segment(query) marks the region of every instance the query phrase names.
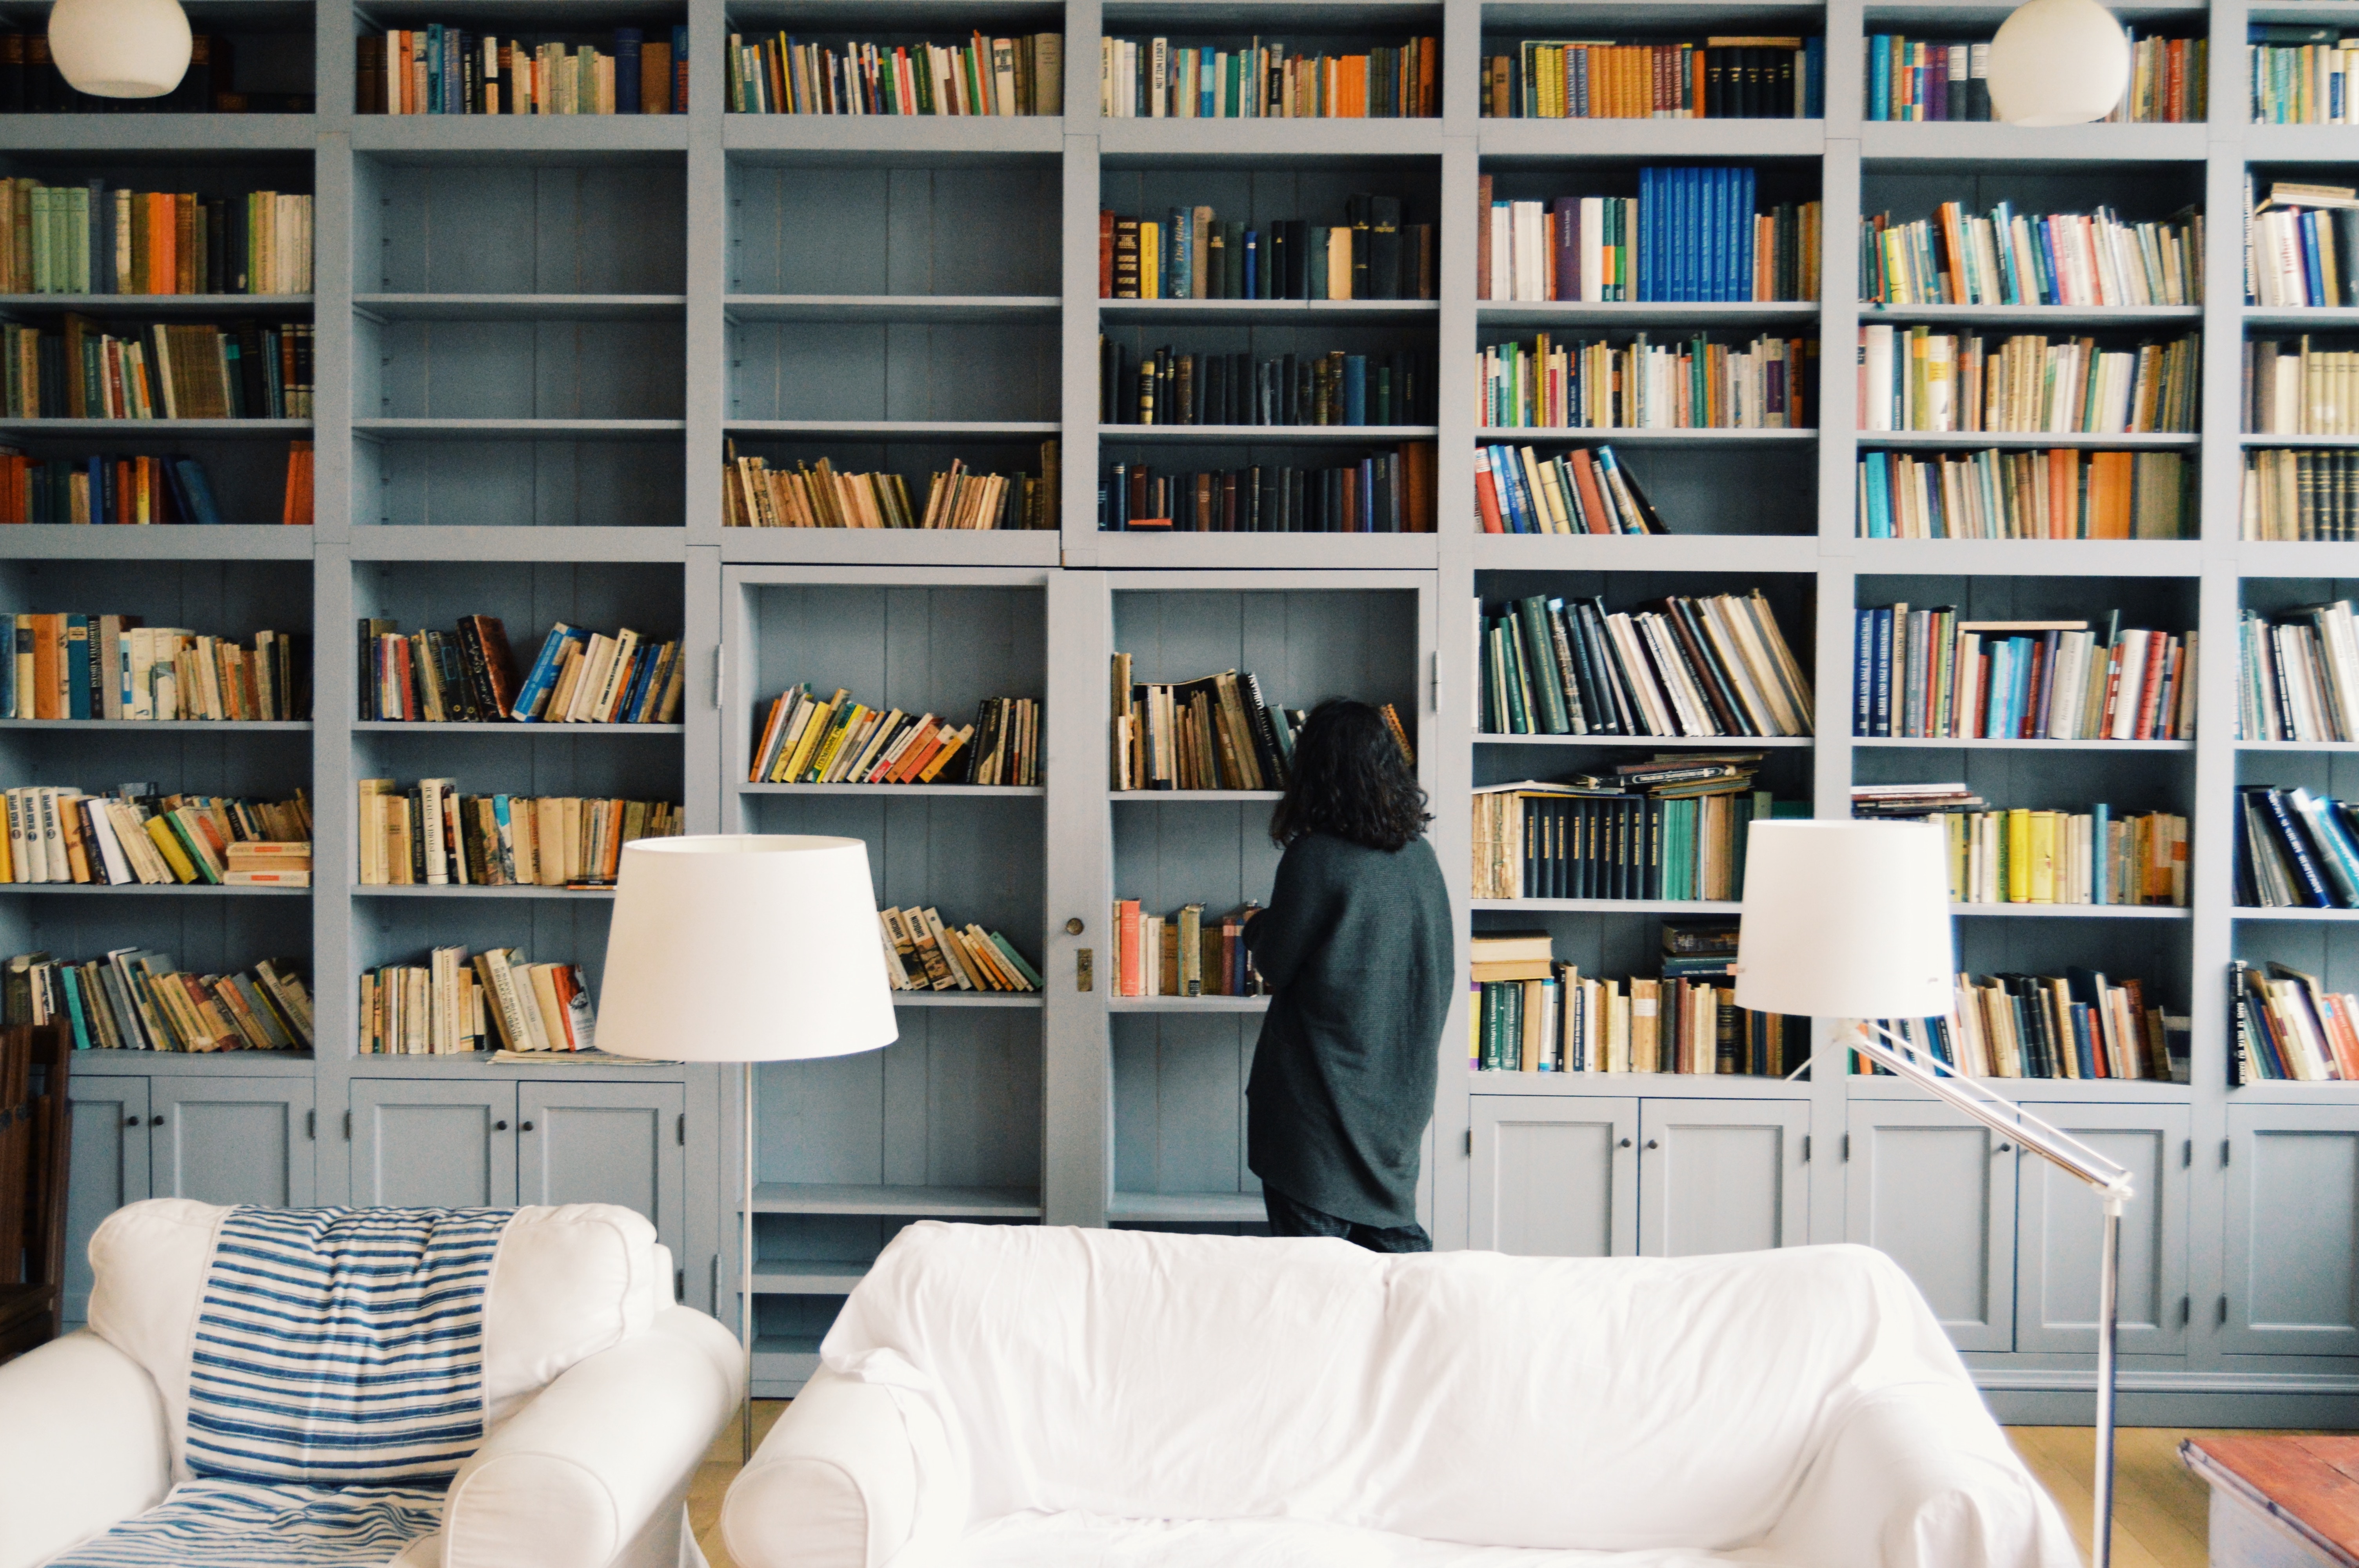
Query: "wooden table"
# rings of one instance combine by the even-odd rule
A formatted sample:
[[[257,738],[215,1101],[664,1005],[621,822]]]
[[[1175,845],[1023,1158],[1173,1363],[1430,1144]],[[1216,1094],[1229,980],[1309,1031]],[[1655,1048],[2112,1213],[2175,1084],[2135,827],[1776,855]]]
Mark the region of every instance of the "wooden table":
[[[2359,1568],[2359,1436],[2230,1434],[2182,1442],[2180,1455],[2212,1487],[2209,1511],[2210,1559],[2212,1568]]]

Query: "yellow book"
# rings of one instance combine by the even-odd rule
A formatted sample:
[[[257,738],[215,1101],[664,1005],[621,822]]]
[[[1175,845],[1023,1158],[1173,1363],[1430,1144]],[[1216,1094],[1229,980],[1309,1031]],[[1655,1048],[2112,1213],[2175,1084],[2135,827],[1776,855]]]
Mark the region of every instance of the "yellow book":
[[[848,697],[848,691],[839,687],[836,692],[812,714],[788,754],[772,773],[773,782],[792,782],[800,778],[807,769],[810,755],[830,730],[837,708]]]
[[[183,884],[200,881],[200,874],[175,834],[160,817],[150,816],[142,826],[177,880]]]
[[[1942,817],[1948,853],[1950,891],[1952,902],[1965,902],[1969,895],[1967,830],[1970,818],[1963,813],[1950,813]]]
[[[2028,812],[2029,874],[2029,900],[2034,903],[2051,903],[2057,902],[2056,868],[2058,848],[2057,838],[2060,814],[2050,811]]]
[[[2015,808],[2006,813],[2005,902],[2023,903],[2031,901],[2031,812],[2025,808]]]

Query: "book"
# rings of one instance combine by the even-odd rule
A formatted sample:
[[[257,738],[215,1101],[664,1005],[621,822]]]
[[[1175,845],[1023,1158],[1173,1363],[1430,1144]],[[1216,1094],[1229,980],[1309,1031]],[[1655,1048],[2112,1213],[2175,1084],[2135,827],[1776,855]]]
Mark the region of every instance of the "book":
[[[1878,449],[1863,451],[1856,463],[1856,533],[1859,537],[1948,538],[2175,539],[2186,536],[2197,512],[2197,467],[2187,453],[2165,450],[2091,450],[2062,447],[2042,450],[1984,449],[1966,451],[1916,454]]]
[[[1477,601],[1479,723],[1482,732],[1713,736],[1803,736],[1813,732],[1811,684],[1789,649],[1767,600],[1757,591],[1749,596],[1670,597],[1635,611],[1608,611],[1602,595],[1583,600],[1535,596],[1507,602],[1498,612]]]
[[[1106,118],[1433,117],[1440,114],[1439,38],[1425,36],[1366,47],[1363,53],[1329,55],[1255,36],[1229,46],[1150,38],[1105,38],[1101,46],[1100,115]]]
[[[2020,808],[1992,810],[1960,809],[1984,803],[1956,786],[1958,794],[1947,796],[1854,793],[1854,816],[1928,821],[1944,833],[1951,901],[1962,903],[2023,903],[2188,907],[2189,819],[2169,812],[2117,814],[2103,804],[2084,812]]]
[[[0,633],[11,654],[0,662],[0,719],[273,722],[310,718],[311,667],[308,637],[267,630],[254,633],[250,644],[177,628],[145,628],[137,616],[113,614],[0,612]]]
[[[671,44],[647,44],[642,28],[615,27],[608,49],[586,43],[483,34],[442,23],[419,26],[356,38],[355,111],[364,114],[592,114],[677,113],[669,88]]]
[[[1484,55],[1479,105],[1482,117],[1561,118],[1822,118],[1823,113],[1824,38],[1792,36],[1717,36],[1700,40],[1621,42],[1603,39],[1520,41],[1513,53]]]
[[[1058,441],[1042,444],[1038,473],[990,474],[976,471],[961,460],[929,476],[922,507],[915,502],[908,480],[897,472],[839,473],[825,457],[811,464],[798,460],[794,469],[772,468],[763,457],[738,454],[734,441],[725,443],[723,488],[724,526],[846,528],[1056,529],[1060,515]]]
[[[1114,994],[1123,997],[1241,997],[1270,994],[1245,941],[1245,927],[1262,906],[1251,900],[1218,916],[1209,914],[1205,904],[1190,903],[1168,915],[1145,914],[1138,900],[1121,900],[1114,905]]]
[[[1476,282],[1480,299],[1523,301],[1805,301],[1818,298],[1822,205],[1816,201],[1773,201],[1763,211],[1756,170],[1750,168],[1645,167],[1636,170],[1636,194],[1622,189],[1545,200],[1502,198],[1487,188],[1479,191],[1478,231],[1487,237]]]
[[[1742,896],[1746,835],[1752,821],[1808,815],[1807,803],[1775,801],[1768,791],[1753,789],[1750,773],[1742,773],[1710,790],[1585,788],[1574,792],[1514,787],[1477,791],[1472,803],[1473,891],[1473,898],[1697,902],[1734,902]]]
[[[2351,600],[2299,606],[2270,614],[2246,608],[2239,615],[2239,702],[2236,738],[2242,741],[2335,742],[2359,739],[2359,618]]]
[[[286,801],[185,794],[157,794],[149,784],[127,784],[110,794],[87,793],[71,785],[24,785],[0,792],[0,816],[5,816],[5,850],[0,850],[0,882],[170,886],[226,883],[228,849],[242,841],[310,842],[311,814],[303,792]]]
[[[2159,222],[2124,222],[2105,205],[2090,214],[2031,214],[2001,200],[1984,215],[1970,214],[1959,201],[1940,203],[1934,217],[1898,223],[1888,211],[1861,218],[1859,296],[1864,303],[1888,305],[2190,306],[2203,302],[2204,215],[2190,206]]]
[[[1987,121],[1992,117],[1986,81],[1988,39],[1929,39],[1886,34],[1870,34],[1864,64],[1864,115],[1867,120],[1899,122]],[[2131,62],[2128,81],[2119,103],[2106,120],[2133,123],[2200,123],[2206,118],[2208,97],[2208,39],[2154,36],[2134,27],[2128,30]],[[1975,50],[1982,51],[1982,70],[1975,70]]]
[[[308,419],[311,416],[313,328],[310,323],[242,324],[232,327],[158,321],[102,332],[90,318],[69,311],[57,332],[17,324],[0,324],[0,364],[6,367],[0,401],[8,417],[125,420]]]
[[[1058,115],[1062,114],[1062,34],[1052,32],[994,38],[976,31],[968,39],[946,44],[846,41],[840,44],[801,41],[784,32],[747,39],[734,32],[727,38],[727,108],[730,113],[892,115],[927,114]]]
[[[2201,335],[2115,348],[2103,347],[2093,336],[2063,339],[2025,334],[1990,341],[1973,333],[1942,334],[1930,327],[1864,323],[1859,329],[1860,426],[1864,430],[2121,433],[2191,432],[2198,427]]]
[[[1150,463],[1118,461],[1108,466],[1100,486],[1099,531],[1212,533],[1431,533],[1435,524],[1435,444],[1413,440],[1334,466],[1310,468],[1256,466],[1215,470],[1159,470]]]
[[[1249,353],[1180,353],[1167,346],[1148,351],[1103,334],[1100,340],[1100,420],[1104,425],[1255,426],[1388,426],[1433,424],[1437,417],[1432,356],[1423,352],[1355,353],[1336,350],[1325,353],[1258,358]]]
[[[259,190],[229,194],[144,191],[93,179],[79,185],[49,186],[31,177],[0,178],[0,293],[138,295],[206,294],[240,295],[306,294],[312,291],[313,197],[308,193]]]
[[[1761,336],[1743,344],[1714,342],[1702,331],[1677,343],[1656,343],[1643,331],[1629,342],[1539,336],[1529,345],[1512,341],[1477,350],[1478,425],[1490,427],[1574,427],[1801,428],[1811,425],[1817,401],[1818,346],[1815,339]]]
[[[1256,674],[1231,670],[1179,683],[1134,682],[1132,655],[1114,654],[1109,787],[1114,790],[1283,790],[1290,778],[1294,743],[1308,713],[1269,704]],[[1413,751],[1394,710],[1387,723],[1413,766]]]
[[[1436,296],[1435,228],[1430,222],[1409,222],[1402,197],[1356,192],[1344,199],[1342,227],[1351,230],[1353,262],[1339,292],[1332,270],[1313,268],[1302,260],[1314,230],[1324,231],[1332,246],[1335,224],[1323,221],[1264,219],[1257,227],[1221,218],[1214,207],[1172,208],[1135,217],[1102,210],[1100,224],[1101,297],[1113,298],[1308,299],[1433,299]],[[1193,249],[1192,237],[1200,219],[1208,239],[1202,252]],[[1189,247],[1163,241],[1188,238]]]
[[[2359,83],[2359,38],[2348,38],[2341,27],[2248,22],[2246,55],[2249,118],[2253,124],[2359,124],[2359,104],[2354,104],[2353,91]]]
[[[312,1047],[310,999],[291,960],[275,958],[227,975],[183,972],[163,953],[124,946],[90,960],[57,960],[46,952],[18,955],[6,960],[0,993],[0,1022],[8,1026],[56,1023],[68,1030],[73,1048],[174,1052],[264,1051],[305,1052]]]
[[[2250,540],[2343,542],[2359,538],[2359,449],[2328,448],[2254,448],[2245,449],[2239,525],[2241,537]]]
[[[1489,964],[1493,968],[1528,968],[1534,972],[1484,974],[1481,952],[1485,932],[1473,938],[1478,956],[1470,985],[1469,1068],[1477,1072],[1715,1074],[1784,1076],[1809,1060],[1809,1021],[1737,1009],[1734,1000],[1734,926],[1709,927],[1666,922],[1661,973],[1621,979],[1584,978],[1577,966],[1555,960],[1546,932],[1518,935],[1514,947],[1529,957]]]
[[[365,970],[360,975],[357,1049],[360,1054],[461,1054],[498,1051],[521,1054],[594,1053],[594,1008],[586,978],[578,966],[566,963],[531,963],[519,949],[494,947],[470,957],[464,945],[433,947],[424,964],[387,964]]]
[[[405,789],[389,778],[358,780],[358,881],[364,885],[516,885],[592,891],[613,886],[623,845],[642,838],[677,836],[684,831],[682,808],[676,803],[605,797],[462,795],[451,779],[424,779]]]
[[[2132,977],[2116,983],[2102,971],[2075,968],[2060,976],[2008,973],[1956,976],[1954,1011],[1950,1018],[1895,1020],[1895,1027],[1909,1044],[1963,1076],[1977,1077],[2174,1080],[2176,1076],[2168,1044],[2169,1022],[2144,982]],[[1869,1067],[1854,1059],[1854,1072]]]
[[[470,615],[447,633],[427,629],[403,635],[379,617],[358,622],[359,718],[364,721],[665,724],[676,722],[682,698],[681,645],[677,639],[657,640],[625,627],[610,635],[559,624],[548,634],[525,679],[520,683],[504,625],[497,617]]]
[[[934,907],[880,909],[878,918],[890,989],[902,991],[938,990],[1030,993],[1041,989],[1038,972],[1003,935],[976,924],[946,924]]]
[[[1030,788],[1041,784],[1041,702],[1029,697],[989,697],[980,700],[973,720],[962,726],[948,715],[867,706],[854,700],[844,687],[821,699],[808,684],[790,687],[771,702],[754,732],[748,782],[756,784],[892,785],[937,783]]]
[[[2194,735],[2197,637],[2120,626],[2118,611],[2091,622],[2004,622],[1962,619],[1954,606],[1917,608],[1903,603],[1854,611],[1854,734],[1864,737],[2101,741],[2190,741]]]

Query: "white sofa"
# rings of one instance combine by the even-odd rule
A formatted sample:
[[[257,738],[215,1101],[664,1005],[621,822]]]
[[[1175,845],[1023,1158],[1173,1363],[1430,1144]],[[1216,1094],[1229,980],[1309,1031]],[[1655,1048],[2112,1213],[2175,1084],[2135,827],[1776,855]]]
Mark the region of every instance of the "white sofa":
[[[483,1384],[487,1435],[449,1486],[441,1530],[400,1550],[392,1568],[702,1568],[703,1560],[684,1524],[686,1487],[706,1449],[743,1396],[742,1357],[734,1338],[712,1318],[675,1303],[671,1260],[643,1217],[611,1205],[520,1209],[503,1234],[484,1295]],[[192,1341],[223,1208],[187,1200],[151,1200],[116,1211],[97,1230],[89,1248],[95,1276],[88,1327],[0,1367],[0,1568],[32,1568],[158,1505],[175,1485],[191,1479],[183,1447]]]
[[[1919,1292],[1881,1253],[1850,1245],[1680,1260],[1538,1260],[1484,1253],[1382,1257],[1335,1240],[1276,1240],[923,1223],[902,1232],[853,1295],[822,1346],[823,1365],[727,1496],[723,1536],[740,1568],[1680,1568],[1728,1562],[1811,1568],[2078,1568],[2067,1527],[1996,1427]]]

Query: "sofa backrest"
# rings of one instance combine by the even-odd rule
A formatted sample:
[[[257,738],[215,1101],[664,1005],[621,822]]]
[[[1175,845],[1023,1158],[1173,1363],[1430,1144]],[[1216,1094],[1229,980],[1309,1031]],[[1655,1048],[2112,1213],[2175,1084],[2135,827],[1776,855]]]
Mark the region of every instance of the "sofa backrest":
[[[670,1264],[649,1222],[631,1210],[609,1204],[521,1207],[503,1233],[484,1297],[484,1385],[488,1433],[576,1362],[645,1330],[671,1295]],[[156,1381],[164,1400],[175,1479],[186,1479],[185,1434],[190,1359],[198,1314],[219,1227],[231,1209],[184,1199],[157,1199],[128,1205],[102,1222],[88,1249],[94,1277],[89,1320],[90,1329],[136,1360]]]
[[[1384,1258],[1333,1240],[1277,1240],[927,1223],[902,1231],[849,1300],[821,1351],[841,1370],[870,1350],[893,1349],[938,1382],[966,1438],[977,1518],[1029,1509],[1157,1518],[1302,1517],[1475,1544],[1566,1549],[1734,1548],[1758,1539],[1780,1515],[1848,1399],[1902,1381],[1968,1382],[1963,1368],[1906,1275],[1872,1249],[1842,1246],[1690,1259],[1540,1260],[1474,1252]]]

